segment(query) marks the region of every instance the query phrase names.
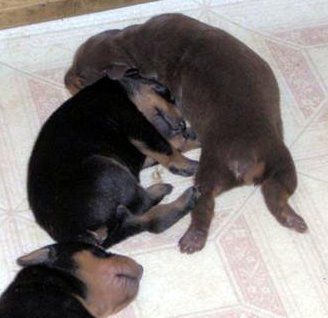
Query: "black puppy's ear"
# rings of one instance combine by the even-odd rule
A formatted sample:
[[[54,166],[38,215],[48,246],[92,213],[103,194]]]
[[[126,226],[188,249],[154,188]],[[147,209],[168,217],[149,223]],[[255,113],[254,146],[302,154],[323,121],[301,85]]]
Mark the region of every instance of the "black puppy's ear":
[[[136,69],[123,63],[116,63],[107,67],[105,71],[104,71],[106,75],[110,77],[111,79],[116,80],[122,79],[126,74],[126,73],[130,71],[131,69],[136,70]]]
[[[40,265],[49,262],[51,255],[51,247],[43,247],[45,248],[38,249],[17,259],[17,264],[23,267],[35,265]]]

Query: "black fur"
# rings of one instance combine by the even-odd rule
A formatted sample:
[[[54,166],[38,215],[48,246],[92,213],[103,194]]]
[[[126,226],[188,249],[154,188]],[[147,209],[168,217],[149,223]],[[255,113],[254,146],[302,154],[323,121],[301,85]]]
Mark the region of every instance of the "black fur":
[[[12,283],[5,291],[0,299],[0,318],[25,318],[29,317],[38,318],[93,318],[80,302],[74,295],[84,299],[87,286],[75,276],[76,265],[72,258],[75,253],[84,250],[89,250],[97,257],[109,257],[113,254],[107,254],[100,249],[93,246],[81,243],[72,243],[68,244],[58,244],[49,246],[49,255],[46,262],[24,268],[19,272]]]
[[[107,240],[106,247],[127,237],[148,229],[145,223],[131,222],[131,228],[125,226],[127,215],[122,217],[115,212],[120,205],[126,206],[133,214],[139,214],[148,210],[172,190],[170,185],[163,185],[162,195],[156,197],[138,184],[139,173],[145,161],[145,156],[131,143],[131,139],[140,141],[153,151],[168,156],[172,154],[171,146],[146,119],[130,100],[119,82],[104,78],[80,92],[61,106],[45,123],[37,139],[30,159],[28,173],[28,199],[37,221],[56,241],[89,240],[94,238],[88,232],[107,225],[109,236],[114,235],[115,241]],[[187,202],[175,219],[167,227],[186,214]],[[194,201],[195,190],[188,200]]]

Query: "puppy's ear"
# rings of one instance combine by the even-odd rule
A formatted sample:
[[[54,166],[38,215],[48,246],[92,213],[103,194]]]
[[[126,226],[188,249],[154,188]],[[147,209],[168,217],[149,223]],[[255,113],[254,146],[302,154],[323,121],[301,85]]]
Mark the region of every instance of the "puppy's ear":
[[[108,66],[104,72],[108,76],[112,79],[115,80],[122,79],[127,72],[132,69],[135,70],[135,68],[123,63],[115,63],[115,64]]]
[[[45,247],[34,251],[21,257],[17,259],[17,264],[23,267],[35,265],[39,265],[47,263],[50,260],[52,251],[50,245],[49,247]]]

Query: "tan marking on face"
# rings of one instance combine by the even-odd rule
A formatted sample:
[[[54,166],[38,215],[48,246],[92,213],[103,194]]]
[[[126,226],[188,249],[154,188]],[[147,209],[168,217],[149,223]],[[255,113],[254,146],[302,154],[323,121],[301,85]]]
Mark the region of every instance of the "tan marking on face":
[[[128,305],[134,299],[137,294],[142,273],[142,267],[130,258],[122,256],[114,256],[107,258],[98,258],[89,251],[82,251],[75,254],[73,258],[77,265],[76,275],[86,286],[87,291],[84,299],[77,297],[91,314],[98,318],[106,317],[119,311]],[[131,279],[125,277],[127,276],[131,277]]]
[[[157,114],[157,110],[159,109],[163,112],[169,117],[173,120],[173,119],[177,121],[182,120],[182,115],[175,106],[167,101],[156,93],[152,88],[152,87],[146,84],[140,84],[139,89],[131,96],[131,100],[150,122],[154,123],[154,118]]]

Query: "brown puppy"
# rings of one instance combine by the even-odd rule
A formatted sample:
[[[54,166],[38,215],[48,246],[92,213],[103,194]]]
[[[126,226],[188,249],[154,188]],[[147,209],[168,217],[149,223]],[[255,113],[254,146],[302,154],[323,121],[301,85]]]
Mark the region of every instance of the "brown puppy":
[[[201,249],[205,244],[214,209],[214,198],[221,193],[237,186],[250,183],[261,184],[265,201],[270,211],[281,224],[298,232],[306,232],[307,226],[303,219],[295,213],[288,203],[288,199],[296,189],[297,181],[294,163],[288,150],[284,144],[279,104],[279,89],[270,66],[248,47],[230,35],[221,30],[180,14],[165,14],[153,18],[143,24],[131,26],[124,29],[100,33],[82,45],[70,71],[74,83],[83,79],[83,86],[91,82],[105,70],[115,78],[130,68],[137,68],[144,77],[157,80],[168,88],[174,96],[181,111],[196,132],[201,142],[202,150],[199,167],[195,182],[200,186],[201,196],[192,213],[192,223],[180,242],[181,252],[192,253]]]

